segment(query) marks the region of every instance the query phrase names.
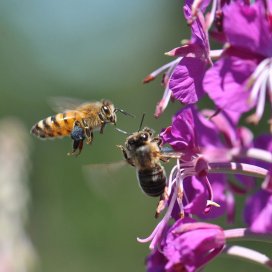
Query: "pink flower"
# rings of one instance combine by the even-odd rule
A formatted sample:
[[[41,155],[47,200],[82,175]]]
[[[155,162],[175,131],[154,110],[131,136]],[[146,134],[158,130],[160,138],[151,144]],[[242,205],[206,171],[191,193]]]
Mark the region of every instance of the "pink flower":
[[[271,78],[272,64],[272,34],[270,22],[267,18],[263,1],[257,1],[250,6],[238,1],[224,7],[224,13],[223,28],[228,44],[227,48],[224,52],[221,59],[206,73],[203,83],[203,87],[218,108],[231,110],[240,113],[246,112],[256,106],[256,112],[249,120],[257,123],[261,118],[264,111],[266,99],[266,93],[272,100],[272,82]]]
[[[202,85],[204,74],[211,62],[210,57],[210,49],[207,31],[206,32],[204,18],[203,14],[199,11],[197,17],[191,25],[191,40],[185,44],[166,53],[168,55],[177,57],[177,59],[169,63],[158,69],[145,78],[144,83],[148,82],[156,77],[162,71],[167,70],[163,78],[163,84],[165,88],[164,94],[162,99],[158,104],[156,109],[155,116],[159,117],[165,109],[171,97],[185,104],[194,104],[202,97],[204,93]],[[191,9],[192,1],[186,0],[184,7],[184,14],[187,19],[191,18],[192,13]]]
[[[166,237],[159,253],[157,250],[151,254],[152,258],[149,256],[148,263],[148,271],[156,271],[153,269],[159,262],[161,268],[164,264],[164,270],[157,270],[160,271],[183,271],[192,272],[202,267],[218,255],[222,250],[225,244],[225,238],[223,229],[216,225],[205,223],[198,223],[191,219],[187,218],[178,221],[169,229],[165,237]],[[155,260],[154,256],[158,256]]]

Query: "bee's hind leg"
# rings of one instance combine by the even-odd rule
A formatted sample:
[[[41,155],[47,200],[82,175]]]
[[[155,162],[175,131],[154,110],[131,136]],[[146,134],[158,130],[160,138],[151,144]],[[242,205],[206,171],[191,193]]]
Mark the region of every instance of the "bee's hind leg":
[[[72,152],[69,152],[68,155],[78,155],[80,154],[83,147],[83,142],[85,138],[85,132],[83,128],[81,127],[79,122],[75,122],[74,127],[71,133],[71,137],[73,140],[73,148]],[[75,152],[78,150],[78,153]]]
[[[74,140],[73,143],[73,148],[72,152],[70,152],[66,155],[70,155],[68,156],[73,155],[77,156],[81,153],[83,146],[83,141],[85,140]]]

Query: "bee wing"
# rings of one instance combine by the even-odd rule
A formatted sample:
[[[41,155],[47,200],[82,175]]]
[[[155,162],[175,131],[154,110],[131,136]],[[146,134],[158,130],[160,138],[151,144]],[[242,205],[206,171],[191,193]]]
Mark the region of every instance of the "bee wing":
[[[49,104],[53,110],[57,112],[61,112],[77,110],[81,105],[86,103],[86,101],[79,99],[67,97],[53,97],[49,98]]]
[[[91,164],[83,166],[83,171],[87,182],[90,187],[90,189],[101,196],[106,197],[112,191],[114,184],[112,181],[118,178],[118,174],[123,167],[128,163],[122,160],[110,163],[98,164]]]

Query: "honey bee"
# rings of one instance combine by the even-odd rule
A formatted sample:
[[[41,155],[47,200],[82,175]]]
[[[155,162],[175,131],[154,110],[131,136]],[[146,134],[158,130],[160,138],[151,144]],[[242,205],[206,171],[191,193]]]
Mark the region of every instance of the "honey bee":
[[[79,155],[81,152],[83,147],[83,143],[85,139],[87,144],[92,143],[94,137],[92,132],[98,130],[102,134],[106,124],[111,124],[116,125],[117,118],[116,113],[120,112],[126,115],[133,116],[120,109],[114,107],[114,105],[108,100],[103,100],[96,102],[87,102],[79,104],[74,102],[68,104],[76,104],[78,105],[73,105],[67,108],[61,113],[45,118],[34,125],[30,132],[40,138],[54,138],[68,136],[70,135],[73,141],[72,152],[68,153],[68,155]],[[63,103],[58,100],[59,104]]]
[[[143,192],[149,196],[155,197],[162,196],[165,190],[166,184],[167,179],[165,170],[160,161],[167,162],[171,158],[179,158],[180,154],[172,152],[173,153],[163,152],[161,145],[163,141],[158,137],[153,137],[154,131],[146,126],[145,128],[128,136],[125,142],[125,147],[121,145],[116,146],[122,150],[125,160],[132,166],[136,168],[136,173],[139,185]]]

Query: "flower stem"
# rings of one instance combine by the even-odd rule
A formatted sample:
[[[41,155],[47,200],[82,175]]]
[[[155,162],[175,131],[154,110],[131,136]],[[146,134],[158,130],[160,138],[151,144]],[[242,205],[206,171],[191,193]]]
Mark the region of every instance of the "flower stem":
[[[244,157],[256,159],[267,162],[272,163],[272,153],[268,151],[262,149],[254,148],[248,148],[250,149],[235,150],[234,148],[233,153],[233,155],[239,157]]]
[[[236,229],[224,230],[225,238],[229,241],[235,241],[239,240],[239,241],[243,240],[248,241],[259,241],[263,242],[272,243],[272,234],[254,233],[249,230],[245,228],[238,228]]]
[[[208,172],[211,173],[223,173],[236,174],[240,174],[248,176],[251,176],[259,178],[265,178],[269,171],[265,169],[254,165],[243,163],[239,163],[231,162],[229,163],[209,163],[209,168]]]
[[[272,261],[270,258],[263,254],[257,251],[247,248],[240,246],[226,246],[222,252],[230,256],[238,258],[244,260],[261,265],[271,271],[272,271]]]

